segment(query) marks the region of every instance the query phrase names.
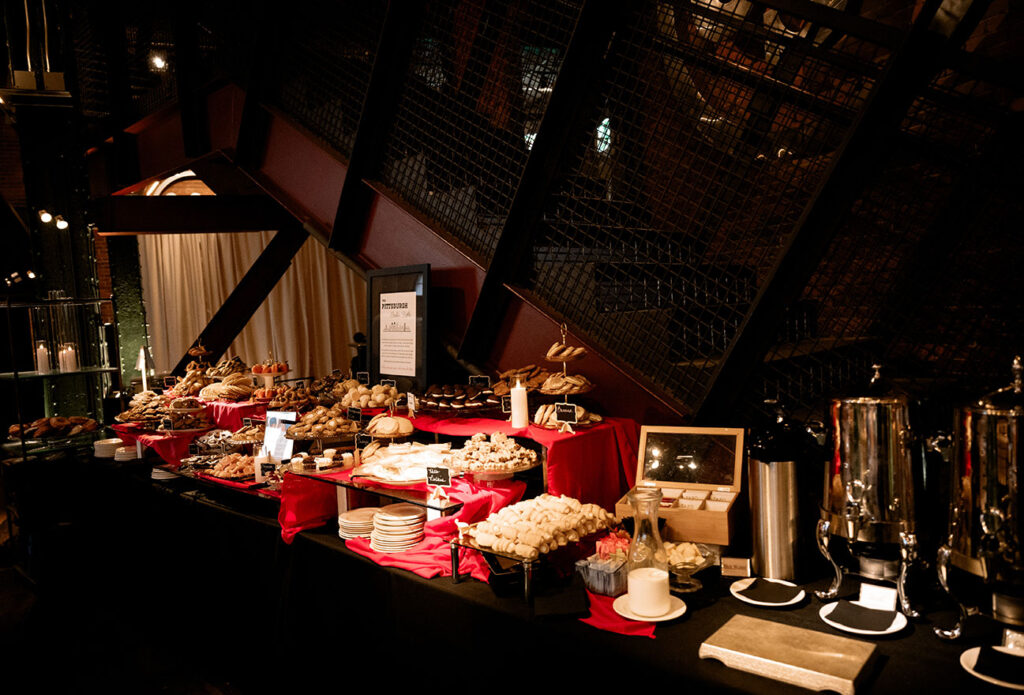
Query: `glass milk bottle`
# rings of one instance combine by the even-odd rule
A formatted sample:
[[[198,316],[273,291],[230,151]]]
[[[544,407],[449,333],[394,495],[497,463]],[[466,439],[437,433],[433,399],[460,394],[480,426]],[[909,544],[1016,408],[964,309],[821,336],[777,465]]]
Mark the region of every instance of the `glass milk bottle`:
[[[661,488],[636,487],[629,498],[634,511],[634,531],[627,557],[627,589],[630,610],[638,616],[655,617],[668,613],[670,609],[669,578],[667,555],[658,530],[658,513],[662,497]]]

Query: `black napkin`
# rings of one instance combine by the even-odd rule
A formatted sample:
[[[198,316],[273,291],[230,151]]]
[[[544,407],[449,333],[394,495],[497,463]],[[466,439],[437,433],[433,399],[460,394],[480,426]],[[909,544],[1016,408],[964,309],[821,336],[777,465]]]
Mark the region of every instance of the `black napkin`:
[[[841,599],[827,617],[830,621],[855,629],[879,632],[887,630],[891,626],[896,615],[896,611],[890,611],[867,608]]]
[[[990,646],[981,646],[974,669],[978,673],[1009,684],[1024,685],[1024,656],[1010,654],[996,650]]]
[[[764,603],[786,603],[793,600],[802,589],[764,580],[757,577],[748,587],[737,592],[747,598]]]

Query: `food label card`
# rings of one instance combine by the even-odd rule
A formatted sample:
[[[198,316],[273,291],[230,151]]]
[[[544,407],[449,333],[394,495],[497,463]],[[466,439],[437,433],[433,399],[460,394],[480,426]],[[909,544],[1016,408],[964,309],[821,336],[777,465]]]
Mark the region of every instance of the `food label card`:
[[[253,426],[253,422],[251,418],[245,417],[247,418],[242,418],[243,427],[245,428],[249,428]]]
[[[386,387],[397,387],[397,381],[394,379],[380,379],[380,385]]]
[[[361,371],[356,373],[356,379],[359,384],[368,385],[370,380],[369,372]]]
[[[503,414],[510,414],[512,410],[511,403],[511,396],[501,396],[501,408]]]
[[[577,424],[577,410],[575,404],[567,403],[555,403],[555,419],[557,422],[571,424]]]
[[[451,483],[450,469],[443,467],[435,467],[427,466],[427,484],[445,487],[449,487]]]
[[[490,376],[486,375],[470,375],[468,379],[468,385],[475,386],[482,388],[489,388],[491,385]]]
[[[348,407],[347,412],[347,418],[354,421],[359,422],[363,420],[363,412],[361,408],[357,407]]]
[[[285,433],[289,425],[294,424],[297,418],[296,413],[288,411],[267,411],[266,416],[267,417],[263,445],[261,452],[268,456],[269,460],[275,464],[291,457],[294,441],[285,437]]]
[[[361,450],[363,449],[371,443],[372,443],[373,439],[372,435],[365,433],[357,433],[355,437],[355,447]]]
[[[172,376],[168,376],[163,379],[164,388],[171,389],[175,387],[177,383],[177,377]]]
[[[861,605],[869,608],[887,611],[891,611],[895,610],[897,595],[897,590],[893,588],[885,587],[862,582],[858,601]]]

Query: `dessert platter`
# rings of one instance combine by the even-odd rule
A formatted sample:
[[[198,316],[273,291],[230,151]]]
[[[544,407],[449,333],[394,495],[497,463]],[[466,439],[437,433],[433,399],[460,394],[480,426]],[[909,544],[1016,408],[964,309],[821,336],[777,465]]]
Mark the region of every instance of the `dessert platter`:
[[[285,436],[290,439],[299,440],[336,440],[351,439],[360,428],[360,423],[346,418],[347,409],[336,403],[333,407],[318,406],[301,417],[300,421],[288,427]]]
[[[96,431],[99,425],[96,420],[82,416],[39,418],[27,424],[14,424],[7,429],[10,440],[34,440],[67,438]]]
[[[511,477],[514,473],[534,468],[540,462],[536,451],[524,447],[502,432],[495,432],[488,436],[482,433],[476,433],[465,442],[463,448],[451,450],[451,469],[479,478]]]
[[[612,527],[617,523],[616,518],[598,505],[590,503],[584,504],[573,498],[546,494],[506,507],[492,514],[484,521],[471,525],[460,525],[460,541],[472,541],[471,547],[500,554],[524,562],[530,562],[559,548],[578,541],[589,534]]]
[[[223,379],[233,374],[245,374],[249,372],[249,368],[240,357],[236,356],[229,359],[226,358],[220,361],[217,365],[207,368],[205,374],[209,379]]]
[[[555,404],[546,404],[538,407],[533,417],[533,424],[546,429],[556,430],[560,428],[563,424],[556,419],[556,409]],[[571,426],[582,428],[593,426],[603,421],[603,417],[595,413],[589,411],[581,405],[576,405],[576,422]]]
[[[265,423],[255,423],[249,426],[245,426],[234,433],[230,438],[230,442],[234,444],[254,444],[263,442],[265,434]]]
[[[407,437],[413,434],[415,428],[408,418],[392,416],[385,413],[381,413],[373,417],[367,424],[365,431],[376,439],[398,439]]]
[[[552,374],[548,371],[534,364],[530,364],[499,373],[499,378],[492,386],[493,394],[498,397],[509,395],[512,388],[518,383],[529,392],[538,390]]]
[[[426,389],[418,400],[419,410],[423,412],[434,412],[444,415],[462,415],[474,417],[478,417],[485,413],[499,409],[501,405],[501,398],[494,394],[493,388],[470,385],[433,384]]]
[[[174,397],[198,396],[201,390],[213,381],[206,374],[207,367],[205,363],[195,361],[191,361],[186,368],[186,373],[184,377],[178,377],[176,383],[173,388],[169,389],[165,394]]]
[[[393,443],[384,447],[378,442],[371,442],[360,454],[360,465],[353,470],[352,480],[362,479],[372,482],[396,485],[409,485],[427,482],[427,467],[438,467],[451,468],[451,459],[450,444]]]
[[[254,479],[255,473],[254,457],[237,453],[233,453],[222,457],[206,472],[207,475],[224,480],[235,481],[241,481]]]
[[[331,393],[342,407],[377,408],[394,408],[405,395],[400,393],[395,386],[376,385],[372,386],[361,384],[354,379],[349,379],[336,383],[333,387]]]
[[[199,397],[206,401],[219,400],[236,401],[249,400],[254,390],[251,377],[246,372],[234,371],[227,374],[215,382],[203,387],[199,393]]]

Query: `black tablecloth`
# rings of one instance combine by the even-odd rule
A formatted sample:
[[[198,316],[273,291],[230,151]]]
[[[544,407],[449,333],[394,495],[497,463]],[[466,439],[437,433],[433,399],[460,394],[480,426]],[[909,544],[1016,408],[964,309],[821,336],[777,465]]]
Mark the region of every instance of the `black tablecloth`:
[[[94,463],[94,502],[91,581],[96,600],[124,603],[123,613],[138,615],[169,649],[228,675],[248,689],[299,684],[326,677],[350,684],[355,673],[371,674],[382,687],[391,680],[427,682],[454,688],[540,682],[590,688],[644,674],[650,684],[674,682],[696,690],[771,693],[798,692],[798,688],[737,671],[697,656],[699,644],[737,613],[840,635],[817,617],[821,602],[811,597],[792,609],[758,608],[728,595],[728,579],[706,579],[706,589],[684,596],[689,609],[683,619],[658,625],[655,639],[623,636],[589,627],[571,614],[578,605],[573,587],[539,591],[534,615],[518,595],[497,596],[490,586],[471,580],[457,584],[449,578],[426,580],[406,571],[383,568],[347,550],[333,528],[302,532],[289,547],[282,542],[268,501],[198,485],[195,481],[149,481],[144,470]],[[899,635],[869,640],[878,645],[880,656],[860,691],[882,693],[993,689],[962,670],[958,657],[967,647],[999,640],[998,625],[984,618],[974,618],[963,641],[953,644],[935,638],[928,621],[913,623]],[[951,611],[931,616],[949,625]]]

